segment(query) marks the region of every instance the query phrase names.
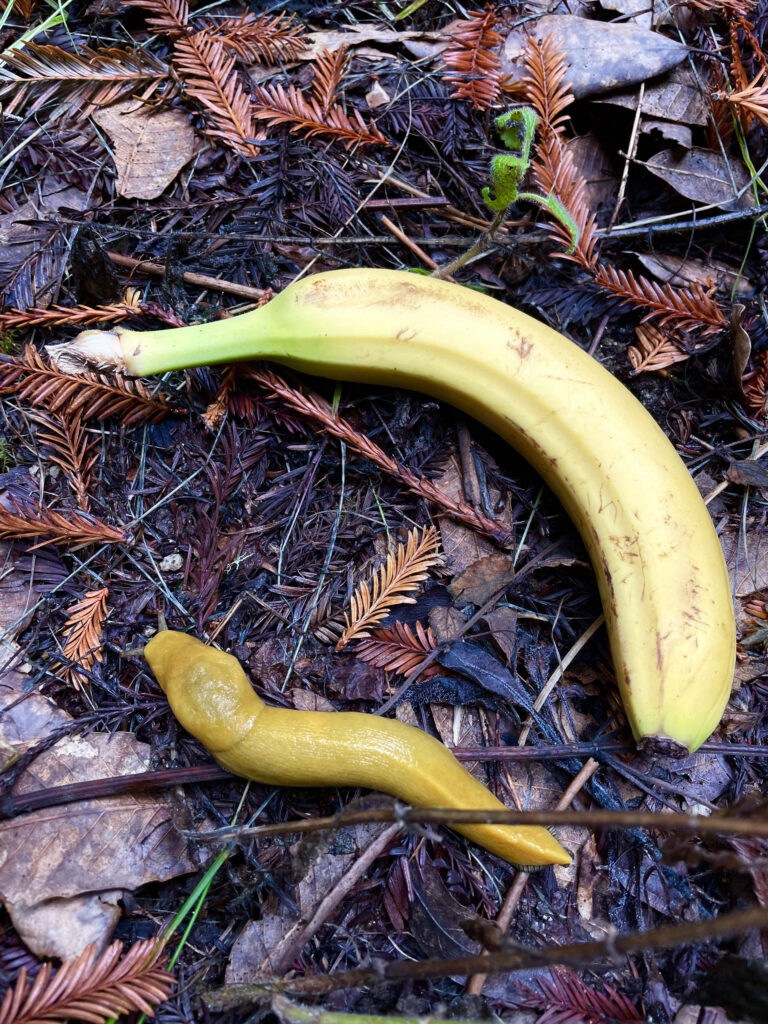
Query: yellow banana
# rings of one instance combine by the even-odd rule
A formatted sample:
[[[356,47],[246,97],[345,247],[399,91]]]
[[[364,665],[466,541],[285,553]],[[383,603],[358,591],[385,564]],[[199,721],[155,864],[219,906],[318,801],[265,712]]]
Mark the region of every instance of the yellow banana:
[[[436,279],[385,270],[350,269],[314,275],[292,284],[263,308],[230,320],[154,332],[84,332],[74,343],[48,349],[63,370],[84,361],[142,376],[175,368],[245,359],[269,359],[314,374],[352,381],[390,384],[428,393],[454,405],[491,427],[529,460],[555,492],[581,532],[598,579],[617,679],[633,734],[645,746],[680,755],[696,749],[717,726],[730,693],[735,655],[735,627],[729,582],[722,552],[707,509],[683,463],[653,418],[616,379],[576,345],[531,317],[480,293]]]
[[[269,707],[257,696],[237,659],[186,634],[167,630],[158,633],[145,647],[145,655],[178,721],[209,749],[219,763],[233,773],[265,784],[300,786],[362,786],[390,793],[415,806],[475,810],[505,810],[504,805],[460,764],[447,747],[421,730],[392,719],[362,713],[304,711]],[[454,829],[512,863],[527,865],[569,864],[570,856],[544,827],[490,824],[456,825]]]

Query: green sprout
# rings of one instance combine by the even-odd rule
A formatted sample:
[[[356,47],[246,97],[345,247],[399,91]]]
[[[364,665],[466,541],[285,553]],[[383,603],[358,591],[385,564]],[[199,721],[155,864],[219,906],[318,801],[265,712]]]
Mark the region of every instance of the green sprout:
[[[552,194],[545,196],[529,192],[520,192],[519,188],[530,166],[530,151],[539,119],[531,108],[519,107],[508,111],[496,118],[495,125],[505,146],[514,152],[499,154],[492,159],[490,167],[490,186],[482,189],[482,197],[487,206],[498,213],[505,211],[519,200],[527,200],[542,206],[565,227],[572,239],[567,254],[574,252],[580,236],[578,225],[563,204]]]

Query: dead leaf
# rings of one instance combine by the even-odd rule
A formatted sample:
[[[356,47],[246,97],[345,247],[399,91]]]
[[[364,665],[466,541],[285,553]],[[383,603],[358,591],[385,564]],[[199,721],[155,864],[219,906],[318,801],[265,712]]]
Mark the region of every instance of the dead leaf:
[[[40,180],[30,191],[31,198],[16,209],[0,216],[0,268],[9,271],[27,263],[3,295],[5,307],[25,308],[33,306],[47,307],[56,298],[54,282],[59,282],[61,263],[68,251],[67,235],[55,230],[60,222],[62,211],[82,212],[93,202],[93,198],[77,188],[67,187],[53,176]]]
[[[615,157],[610,153],[608,148],[596,134],[590,133],[568,140],[565,147],[567,152],[571,157],[578,174],[586,182],[586,193],[589,209],[596,212],[614,203],[618,188],[618,175]]]
[[[91,941],[104,948],[121,913],[118,903],[123,894],[151,881],[165,880],[198,868],[171,821],[171,808],[165,797],[139,795],[84,801],[34,812],[0,823],[0,897],[22,939],[38,957],[76,958]],[[17,794],[88,780],[147,771],[151,748],[128,733],[107,734],[91,733],[87,738],[67,736],[38,756],[21,776],[12,793]],[[0,738],[22,751],[72,721],[72,717],[35,691],[25,692],[26,676],[12,668],[0,676],[0,707],[7,709],[0,720]]]
[[[497,592],[503,588],[515,578],[516,573],[511,559],[500,552],[494,552],[478,559],[471,564],[447,586],[451,595],[458,604],[470,604],[481,607]]]
[[[768,585],[768,535],[757,530],[748,531],[745,536],[738,531],[727,529],[720,534],[721,545],[723,549],[730,579],[732,592],[738,598],[766,589]]]
[[[299,955],[292,952],[296,939],[300,937],[307,923],[314,918],[323,900],[345,876],[360,855],[389,828],[385,825],[374,823],[344,830],[344,846],[349,852],[338,853],[338,837],[331,835],[304,840],[290,848],[294,861],[298,863],[307,852],[310,858],[303,876],[290,893],[297,909],[292,909],[283,902],[276,914],[268,914],[258,921],[251,921],[241,932],[232,949],[225,978],[227,984],[249,983],[266,974],[287,969],[283,963],[287,955]],[[390,798],[375,795],[356,802],[357,806],[375,807],[387,802],[391,804]]]
[[[709,113],[699,85],[691,70],[686,66],[676,66],[661,81],[646,83],[642,101],[642,113],[644,118],[653,118],[685,125],[707,125]],[[638,88],[622,90],[601,98],[596,102],[613,104],[632,110],[637,109],[638,99]]]
[[[539,43],[546,36],[552,36],[565,53],[566,73],[565,80],[577,99],[598,95],[655,77],[677,65],[688,55],[687,47],[667,37],[632,24],[602,22],[571,15],[547,15],[526,26]],[[525,37],[523,30],[513,30],[508,36],[502,56],[502,76],[519,77]]]
[[[151,199],[160,195],[195,154],[200,144],[186,114],[177,110],[154,111],[133,100],[124,100],[97,112],[92,117],[108,134],[114,146],[114,159],[117,172],[117,194],[128,198]]]
[[[451,958],[469,955],[477,955],[480,951],[480,944],[468,938],[461,926],[463,921],[477,916],[473,910],[460,904],[449,891],[437,870],[428,861],[411,872],[414,896],[409,921],[413,935],[427,958]]]
[[[732,363],[731,368],[733,381],[739,394],[744,398],[744,375],[752,352],[751,338],[742,325],[743,318],[746,310],[746,306],[735,302],[731,310],[730,323],[731,333]]]
[[[753,486],[761,488],[768,488],[768,466],[754,459],[748,459],[737,461],[731,461],[726,474],[728,479],[743,486]]]
[[[713,286],[730,291],[734,286],[737,293],[752,292],[753,283],[728,266],[715,258],[703,261],[687,257],[682,258],[658,253],[645,253],[635,252],[634,254],[645,268],[659,280],[678,286],[686,286],[699,283],[706,290]]]
[[[740,161],[732,158],[727,164],[721,154],[702,148],[693,148],[682,153],[672,149],[662,151],[652,156],[644,165],[650,172],[663,180],[681,195],[706,205],[714,205],[725,210],[745,209],[754,206],[754,197],[747,187],[750,177],[747,167]],[[742,194],[736,199],[735,192]]]

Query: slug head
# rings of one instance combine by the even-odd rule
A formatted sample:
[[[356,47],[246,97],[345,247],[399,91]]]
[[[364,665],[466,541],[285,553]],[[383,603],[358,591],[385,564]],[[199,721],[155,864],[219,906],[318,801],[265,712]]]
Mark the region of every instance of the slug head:
[[[206,645],[194,637],[177,631],[165,630],[158,633],[145,647],[144,654],[158,682],[165,693],[174,715],[184,728],[199,740],[214,754],[227,751],[247,733],[265,706],[255,693],[238,661],[232,656]]]

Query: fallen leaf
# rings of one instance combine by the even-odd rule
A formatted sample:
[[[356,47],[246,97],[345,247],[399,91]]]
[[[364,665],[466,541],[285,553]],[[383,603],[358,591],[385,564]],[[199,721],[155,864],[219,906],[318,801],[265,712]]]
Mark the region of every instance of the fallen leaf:
[[[0,271],[15,271],[20,268],[19,274],[10,277],[11,283],[3,298],[6,307],[26,308],[33,306],[47,307],[56,298],[54,282],[59,282],[61,263],[68,253],[67,234],[58,230],[63,211],[83,212],[93,201],[93,196],[73,187],[67,187],[53,176],[40,180],[30,191],[31,198],[16,209],[0,216]]]
[[[195,154],[200,144],[187,116],[179,110],[152,110],[134,100],[124,100],[96,112],[92,117],[109,135],[114,147],[114,159],[117,172],[117,194],[128,198],[152,199],[160,195]]]
[[[757,530],[752,530],[743,535],[739,531],[728,529],[719,534],[731,583],[732,593],[739,598],[768,588],[768,535]]]
[[[707,205],[713,205],[729,211],[754,207],[754,197],[747,187],[750,180],[749,172],[742,162],[733,158],[726,162],[722,155],[707,149],[693,148],[682,153],[672,149],[662,151],[652,156],[644,165],[648,171],[662,179],[681,195]],[[739,197],[735,197],[736,192],[741,193]]]
[[[481,607],[497,592],[512,581],[516,574],[511,558],[499,552],[493,552],[474,561],[448,585],[448,590],[455,601],[459,604],[470,604]]]
[[[687,66],[676,66],[660,81],[646,83],[642,99],[642,113],[644,118],[653,118],[685,125],[698,125],[703,126],[708,123],[709,111],[696,78]],[[637,108],[639,97],[638,88],[622,90],[600,98],[596,102],[617,105],[632,110]]]
[[[125,893],[147,883],[194,871],[198,866],[171,821],[171,806],[164,796],[142,795],[110,797],[47,808],[0,823],[0,896],[21,938],[37,956],[73,959],[91,942],[103,950],[121,913],[118,902]],[[128,733],[91,733],[87,738],[67,735],[33,760],[11,792],[18,794],[94,779],[147,771],[150,761],[150,748]],[[22,752],[59,729],[69,727],[73,718],[35,690],[27,691],[27,677],[15,669],[5,669],[0,677],[0,708],[5,708],[0,724],[0,739]]]
[[[731,461],[726,474],[728,479],[733,482],[745,486],[755,486],[761,488],[768,488],[768,466],[754,459],[747,459],[738,461]]]
[[[687,46],[660,34],[635,25],[612,22],[602,22],[571,15],[547,15],[526,26],[539,43],[545,36],[552,36],[564,51],[567,69],[565,81],[577,99],[598,95],[650,79],[667,71],[684,60],[688,53]],[[502,76],[519,77],[525,38],[523,31],[512,31],[507,38],[502,56]]]
[[[690,257],[671,256],[659,253],[645,253],[635,252],[634,254],[645,268],[659,280],[678,286],[688,286],[692,284],[699,284],[706,290],[714,286],[729,291],[734,288],[737,293],[751,292],[753,287],[752,282],[740,275],[729,266],[713,258],[706,261],[697,260]]]

